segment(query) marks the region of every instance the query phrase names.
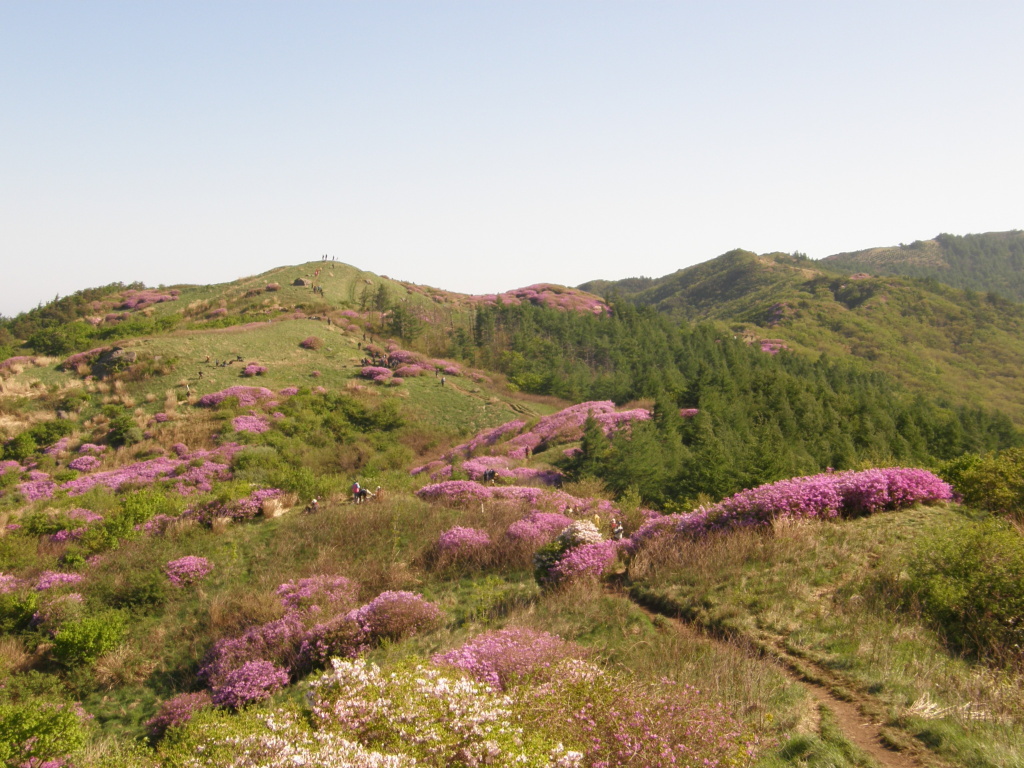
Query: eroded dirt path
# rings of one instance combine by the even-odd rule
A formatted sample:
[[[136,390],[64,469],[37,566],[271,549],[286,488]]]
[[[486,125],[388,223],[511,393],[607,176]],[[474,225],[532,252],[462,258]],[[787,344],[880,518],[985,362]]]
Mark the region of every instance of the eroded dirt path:
[[[890,748],[883,732],[884,725],[879,716],[871,714],[884,712],[883,705],[868,694],[852,690],[828,670],[805,659],[799,659],[786,651],[780,640],[763,637],[740,643],[721,638],[677,616],[657,611],[624,590],[623,595],[631,599],[650,616],[663,616],[672,620],[677,629],[724,646],[742,647],[752,655],[781,670],[790,681],[801,686],[816,703],[827,708],[834,716],[837,726],[847,740],[883,768],[949,768],[949,764],[939,759],[906,734],[903,739],[910,745],[900,752]]]

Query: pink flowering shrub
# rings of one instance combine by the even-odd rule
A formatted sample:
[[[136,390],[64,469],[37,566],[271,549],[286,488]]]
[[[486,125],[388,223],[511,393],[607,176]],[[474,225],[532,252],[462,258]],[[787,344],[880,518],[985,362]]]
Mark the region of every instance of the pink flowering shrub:
[[[155,738],[161,738],[168,728],[181,725],[189,721],[196,712],[214,706],[209,692],[201,692],[180,694],[165,701],[161,704],[155,715],[146,722],[147,729],[150,735]]]
[[[860,471],[832,472],[789,479],[742,491],[714,505],[699,508],[688,514],[670,515],[654,519],[640,527],[630,538],[629,547],[632,552],[652,536],[668,531],[693,536],[732,527],[765,525],[778,518],[832,518],[840,515],[852,516],[902,508],[918,503],[928,503],[954,499],[953,489],[928,470],[895,467]]]
[[[387,368],[379,366],[364,366],[360,372],[360,376],[378,383],[386,382],[393,375],[391,370]]]
[[[526,517],[511,524],[506,531],[505,536],[509,539],[516,542],[523,542],[531,547],[535,547],[549,542],[553,539],[563,530],[573,523],[573,519],[559,513],[533,512]]]
[[[496,689],[504,689],[526,677],[535,678],[542,673],[550,672],[551,668],[566,658],[584,658],[587,654],[585,649],[550,633],[524,628],[509,628],[501,630],[485,632],[473,638],[457,649],[432,656],[431,660],[435,665],[451,666],[464,670],[480,681]]]
[[[212,688],[212,702],[217,705],[235,708],[269,698],[274,692],[287,685],[290,679],[288,672],[268,661],[254,660],[228,672],[223,679]]]
[[[197,556],[187,556],[168,562],[165,567],[165,572],[169,581],[175,586],[182,587],[192,586],[205,578],[213,568],[212,564],[205,558]]]
[[[293,611],[276,620],[251,627],[241,635],[218,640],[208,652],[198,672],[199,678],[215,689],[223,684],[231,672],[253,661],[268,661],[285,668],[291,668],[298,657],[299,647],[306,633],[304,622],[299,612]]]
[[[210,525],[215,518],[229,518],[233,520],[250,520],[258,516],[262,511],[263,502],[277,497],[283,493],[280,489],[258,489],[253,491],[247,496],[231,502],[223,503],[217,500],[212,500],[186,510],[183,516],[196,520],[202,524]]]
[[[84,576],[78,573],[74,573],[51,571],[45,571],[36,578],[34,586],[35,591],[45,591],[53,588],[76,584],[80,583],[84,580]]]
[[[280,390],[278,394],[284,396],[293,396],[297,394],[299,390],[298,387],[292,386],[290,387],[286,387]]]
[[[97,454],[105,452],[107,450],[107,446],[90,443],[83,443],[78,448],[78,453],[83,454],[91,453],[92,454]]]
[[[74,459],[68,463],[68,468],[78,471],[82,471],[85,472],[93,470],[100,466],[100,460],[94,456],[88,455],[84,455]]]
[[[348,610],[356,605],[359,591],[359,587],[357,583],[343,576],[320,575],[291,581],[281,584],[276,591],[285,610],[308,610],[314,608],[319,611],[328,610],[333,613],[343,610]]]
[[[122,292],[123,302],[116,308],[127,310],[133,310],[142,309],[151,305],[165,302],[176,301],[178,297],[178,291],[173,289],[167,293],[159,293],[151,289],[138,290],[130,289]]]
[[[442,553],[449,554],[458,554],[478,551],[491,545],[491,541],[487,532],[469,527],[456,526],[441,534],[436,544],[437,550]]]
[[[314,336],[310,336],[300,341],[299,346],[305,349],[314,350],[318,350],[322,348],[324,342],[318,337]]]
[[[217,392],[205,395],[199,399],[197,405],[205,407],[214,407],[230,397],[236,397],[240,406],[249,407],[256,405],[261,400],[272,398],[274,394],[270,389],[263,387],[255,387],[236,385]]]
[[[369,603],[354,611],[350,615],[368,637],[377,640],[394,640],[432,628],[439,622],[443,614],[434,604],[427,601],[420,595],[405,591],[387,591],[380,594]]]
[[[103,353],[108,351],[113,348],[104,346],[71,355],[60,364],[60,368],[67,371],[74,371],[81,365],[88,365],[92,363]]]
[[[270,429],[270,424],[268,420],[262,416],[252,415],[243,415],[235,417],[232,421],[232,427],[237,432],[263,433]]]
[[[267,372],[267,368],[255,362],[251,362],[245,366],[241,373],[241,376],[246,377],[250,377],[261,376]]]
[[[564,584],[584,578],[599,579],[610,571],[617,560],[620,548],[620,541],[600,541],[571,548],[548,570],[548,580],[554,584]]]
[[[43,451],[44,455],[54,456],[66,452],[70,443],[70,437],[62,437]]]
[[[0,571],[0,594],[6,594],[22,588],[25,584],[24,580],[17,577],[12,574],[7,574]]]

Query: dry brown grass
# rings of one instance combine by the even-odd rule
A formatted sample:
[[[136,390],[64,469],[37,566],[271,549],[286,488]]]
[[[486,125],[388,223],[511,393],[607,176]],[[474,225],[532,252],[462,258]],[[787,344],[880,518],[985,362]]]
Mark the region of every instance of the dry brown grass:
[[[157,666],[156,662],[144,654],[139,647],[129,644],[125,644],[97,659],[93,668],[94,679],[102,689],[107,690],[122,686],[139,684],[146,680]],[[165,631],[161,628],[148,638],[148,647],[161,647]]]
[[[0,670],[6,674],[13,674],[24,671],[30,668],[32,663],[32,656],[25,647],[23,642],[18,637],[6,636],[0,638]]]
[[[217,638],[241,634],[250,626],[267,623],[284,616],[284,609],[274,590],[260,590],[249,588],[244,590],[218,594],[211,598],[207,610],[206,624],[213,636]]]

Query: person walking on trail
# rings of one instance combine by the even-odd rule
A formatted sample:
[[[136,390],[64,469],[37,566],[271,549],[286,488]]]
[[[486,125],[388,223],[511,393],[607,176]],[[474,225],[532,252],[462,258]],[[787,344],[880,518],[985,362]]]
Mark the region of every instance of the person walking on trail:
[[[445,386],[446,381],[446,377],[442,376],[440,380],[440,382],[441,386]]]
[[[611,529],[612,539],[619,542],[623,537],[624,530],[622,524],[617,518],[612,518]]]

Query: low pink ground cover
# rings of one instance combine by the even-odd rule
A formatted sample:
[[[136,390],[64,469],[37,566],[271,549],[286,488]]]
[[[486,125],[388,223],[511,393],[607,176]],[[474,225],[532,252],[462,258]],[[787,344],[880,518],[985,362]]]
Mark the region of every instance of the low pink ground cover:
[[[548,577],[553,584],[563,584],[585,578],[598,579],[609,572],[616,562],[619,554],[621,542],[609,540],[585,544],[569,549],[548,572]]]
[[[169,581],[175,586],[184,587],[193,585],[201,581],[209,574],[213,567],[212,563],[208,559],[197,556],[186,556],[169,562],[165,565],[165,572]]]
[[[163,702],[158,709],[156,714],[146,723],[149,734],[155,738],[161,738],[168,728],[181,725],[188,721],[198,711],[212,707],[213,703],[210,694],[202,690],[201,692],[179,694]]]
[[[270,429],[270,423],[266,418],[256,415],[242,415],[235,417],[232,421],[233,429],[237,432],[264,433]]]
[[[269,698],[272,694],[289,683],[290,676],[287,670],[270,662],[262,660],[254,660],[228,672],[222,681],[212,688],[212,702],[217,705],[235,708]]]
[[[36,578],[34,586],[35,591],[43,591],[58,587],[81,583],[84,579],[83,574],[52,571],[45,571]]]
[[[490,546],[491,542],[489,534],[485,531],[468,527],[454,526],[441,534],[436,543],[436,547],[439,553],[451,555],[477,552]]]
[[[267,368],[259,363],[251,362],[245,366],[241,373],[242,376],[249,377],[261,376],[267,372]]]
[[[256,405],[259,401],[274,397],[273,391],[267,388],[238,385],[224,389],[218,392],[205,395],[199,399],[197,405],[205,407],[212,407],[218,405],[229,397],[237,397],[240,406],[249,407]]]
[[[285,610],[305,610],[314,608],[318,611],[329,610],[335,612],[352,608],[356,605],[359,591],[358,583],[341,575],[321,575],[291,581],[281,584],[276,591]]]
[[[100,460],[94,456],[88,455],[82,455],[68,463],[68,467],[73,470],[86,472],[94,470],[100,466]]]
[[[562,514],[542,512],[531,512],[528,516],[511,524],[506,531],[505,536],[512,541],[521,541],[535,547],[540,546],[554,539],[558,534],[572,523],[573,519]]]
[[[477,679],[497,689],[505,689],[511,684],[527,677],[533,678],[550,670],[561,661],[568,658],[583,658],[588,654],[582,647],[549,633],[525,628],[508,628],[501,630],[486,632],[476,636],[457,649],[434,655],[431,659],[434,664],[454,667],[464,670]]]
[[[378,366],[364,366],[360,372],[360,376],[378,383],[385,382],[392,377],[393,373],[389,368]]]

